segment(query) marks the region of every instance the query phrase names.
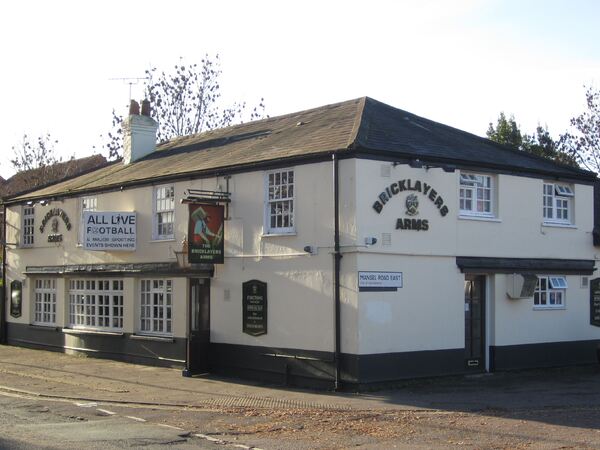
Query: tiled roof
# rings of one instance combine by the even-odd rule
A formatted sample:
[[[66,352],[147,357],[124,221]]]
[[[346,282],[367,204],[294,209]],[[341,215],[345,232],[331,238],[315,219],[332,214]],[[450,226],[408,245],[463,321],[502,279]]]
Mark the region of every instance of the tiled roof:
[[[505,147],[483,138],[415,115],[369,98],[364,97],[352,100],[286,115],[261,120],[175,139],[159,146],[153,154],[127,165],[117,162],[87,174],[38,190],[20,198],[60,195],[88,191],[97,191],[172,177],[189,175],[218,170],[223,172],[268,162],[301,158],[322,157],[334,152],[349,156],[359,153],[364,153],[402,159],[418,158],[422,160],[451,164],[487,167],[491,170],[497,169],[540,174],[547,176],[592,180],[596,174],[579,169],[557,164],[549,160]]]
[[[65,179],[72,178],[82,173],[90,171],[101,166],[106,165],[107,161],[103,155],[93,155],[91,156],[72,160],[38,168],[19,172],[7,180],[0,184],[0,198],[3,199],[27,192]]]

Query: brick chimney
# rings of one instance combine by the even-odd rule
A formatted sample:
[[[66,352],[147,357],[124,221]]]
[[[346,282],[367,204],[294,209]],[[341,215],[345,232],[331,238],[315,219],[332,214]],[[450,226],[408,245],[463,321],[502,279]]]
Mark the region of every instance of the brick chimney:
[[[156,134],[158,127],[158,123],[150,117],[150,103],[147,99],[142,102],[141,113],[139,104],[134,100],[131,100],[128,117],[123,120],[123,163],[127,165],[148,155],[154,151],[156,147]]]

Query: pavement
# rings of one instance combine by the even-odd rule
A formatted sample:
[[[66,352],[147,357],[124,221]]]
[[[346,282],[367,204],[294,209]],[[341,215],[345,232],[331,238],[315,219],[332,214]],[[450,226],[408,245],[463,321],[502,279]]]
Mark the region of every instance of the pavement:
[[[492,410],[517,412],[535,409],[571,408],[596,409],[600,404],[600,365],[439,378],[411,381],[399,384],[394,389],[363,393],[346,393],[302,390],[279,386],[257,384],[209,375],[189,378],[183,377],[179,369],[145,366],[120,362],[10,346],[0,345],[0,391],[32,395],[41,397],[116,404],[148,405],[205,409],[232,408],[288,408],[346,410],[379,410],[412,411],[425,410],[466,412]]]

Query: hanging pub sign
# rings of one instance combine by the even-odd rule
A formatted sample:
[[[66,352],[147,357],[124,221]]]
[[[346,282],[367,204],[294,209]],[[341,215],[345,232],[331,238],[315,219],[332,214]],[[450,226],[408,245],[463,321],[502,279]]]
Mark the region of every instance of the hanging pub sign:
[[[64,210],[60,208],[51,208],[45,215],[39,228],[40,232],[43,233],[48,222],[52,223],[51,224],[51,232],[48,236],[48,242],[63,242],[63,235],[59,231],[59,222],[58,218],[62,219],[65,225],[66,230],[69,231],[72,227],[70,220],[68,216]]]
[[[188,234],[188,257],[190,263],[203,263],[222,264],[224,260],[224,207],[217,205],[195,204],[189,204],[189,211]]]
[[[395,228],[399,230],[428,231],[430,227],[429,219],[425,218],[418,218],[419,212],[419,197],[417,193],[421,194],[432,203],[438,210],[441,216],[444,217],[448,214],[449,210],[442,196],[429,184],[418,180],[404,179],[393,183],[388,186],[377,196],[377,200],[373,203],[372,207],[376,213],[380,214],[388,202],[395,196],[406,191],[409,194],[404,198],[405,208],[405,215],[408,217],[397,218]]]
[[[11,292],[10,311],[10,315],[15,318],[21,317],[22,311],[22,285],[21,281],[15,280],[10,283]]]
[[[106,212],[84,211],[83,216],[83,224],[84,224],[82,245],[85,249],[95,251],[136,251],[136,212]]]
[[[600,327],[600,277],[590,281],[590,324],[594,326]]]
[[[243,316],[243,332],[253,336],[259,336],[267,333],[267,283],[256,280],[251,280],[243,283]]]

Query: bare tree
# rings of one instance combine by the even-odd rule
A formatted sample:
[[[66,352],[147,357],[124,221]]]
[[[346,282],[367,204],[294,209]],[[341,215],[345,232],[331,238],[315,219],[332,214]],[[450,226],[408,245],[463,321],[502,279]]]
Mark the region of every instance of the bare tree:
[[[155,67],[146,70],[148,81],[145,94],[152,104],[152,116],[159,124],[157,140],[163,142],[179,136],[189,135],[263,117],[265,108],[262,97],[256,107],[248,108],[245,102],[224,106],[221,100],[221,87],[219,80],[221,72],[218,54],[212,59],[207,55],[198,63],[187,64],[182,57],[170,72],[161,71]],[[123,117],[113,110],[113,128],[104,147],[108,149],[110,158],[120,157],[122,151],[122,132],[121,128]]]
[[[18,171],[29,170],[52,165],[62,161],[62,158],[56,156],[55,147],[59,140],[53,139],[49,133],[48,133],[32,140],[27,134],[23,134],[22,142],[12,147],[14,158],[10,160],[12,167]]]

